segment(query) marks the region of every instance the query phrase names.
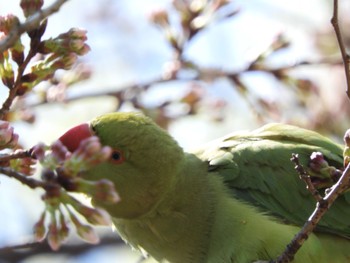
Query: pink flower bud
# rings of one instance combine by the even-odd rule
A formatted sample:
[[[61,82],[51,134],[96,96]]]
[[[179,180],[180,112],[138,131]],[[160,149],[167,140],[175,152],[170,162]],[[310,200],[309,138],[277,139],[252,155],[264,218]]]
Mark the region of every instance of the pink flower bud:
[[[49,245],[50,246],[52,250],[56,251],[60,248],[61,244],[61,240],[59,234],[56,220],[53,220],[54,216],[52,216],[51,219],[51,221],[49,225],[48,237],[48,241]]]
[[[10,166],[12,169],[21,173],[29,176],[33,174],[35,170],[33,167],[34,163],[35,165],[35,160],[29,157],[25,158],[15,159],[10,160]]]
[[[85,41],[87,40],[87,31],[82,29],[76,28],[71,28],[68,32],[60,34],[56,39],[79,39]]]
[[[77,227],[77,234],[85,241],[92,244],[96,244],[99,243],[99,238],[94,230],[91,226],[87,225],[84,225],[82,224]]]
[[[47,147],[44,143],[38,143],[38,144],[32,147],[31,150],[31,155],[38,160],[41,161],[44,159],[45,155],[45,154]]]
[[[157,10],[153,10],[149,16],[149,19],[154,23],[162,27],[166,27],[169,26],[169,21],[168,12],[164,9],[155,9]]]
[[[14,133],[14,130],[11,126],[10,128],[10,123],[5,121],[0,120],[0,149],[9,148],[15,148],[13,147],[17,146],[18,140],[18,135]]]
[[[60,162],[64,161],[68,152],[67,148],[63,145],[61,141],[57,140],[51,145],[52,156],[58,161],[56,162]]]
[[[95,225],[110,226],[112,222],[111,221],[110,215],[104,210],[97,208],[91,208],[86,206],[82,206],[76,211],[78,212],[85,217],[86,220],[91,224]]]
[[[113,204],[121,200],[120,199],[120,198],[116,191],[112,182],[106,179],[102,179],[98,181],[89,181],[81,179],[80,179],[78,184],[77,187],[77,192],[85,193],[86,195],[90,196],[94,200],[104,203]]]
[[[55,60],[51,66],[51,68],[55,70],[60,69],[67,69],[65,70],[71,69],[74,64],[75,63],[76,63],[78,57],[77,56],[75,53],[68,53],[59,58],[56,61]]]
[[[105,161],[111,156],[112,150],[110,147],[106,146],[103,147],[96,136],[94,136],[86,139],[81,142],[79,146],[65,162],[63,166],[66,171],[71,174],[78,174],[79,172],[87,170],[96,165]]]
[[[99,239],[97,235],[91,226],[81,223],[78,219],[72,212],[73,211],[68,210],[70,217],[71,220],[75,227],[76,227],[77,233],[83,240],[90,243],[95,244],[99,242]]]
[[[15,44],[10,50],[11,56],[13,60],[18,64],[16,65],[21,65],[23,63],[24,59],[24,46],[21,41],[20,39],[18,40],[17,40]]]
[[[44,1],[42,0],[21,0],[20,5],[22,9],[25,16],[26,17],[27,17],[33,14],[39,10],[40,10],[43,5]]]
[[[310,161],[309,166],[312,170],[316,172],[320,172],[322,168],[324,168],[328,166],[328,162],[325,160],[323,154],[320,152],[313,152],[310,157]]]
[[[68,238],[69,232],[69,228],[66,222],[64,215],[61,212],[60,215],[60,225],[58,233],[59,231],[59,237],[61,241],[61,242],[65,240],[66,240],[67,236]]]
[[[120,198],[116,191],[115,192],[114,184],[110,181],[106,179],[102,179],[94,183],[95,184],[95,188],[94,195],[93,195],[96,200],[98,200],[109,203],[115,203],[121,200],[120,199]]]
[[[20,22],[19,21],[18,17],[15,16],[11,14],[4,16],[0,16],[0,31],[5,33],[7,35],[14,27],[19,25]]]
[[[39,242],[43,241],[46,235],[46,229],[45,225],[46,211],[44,211],[41,215],[39,221],[35,224],[33,228],[34,236],[35,240]]]

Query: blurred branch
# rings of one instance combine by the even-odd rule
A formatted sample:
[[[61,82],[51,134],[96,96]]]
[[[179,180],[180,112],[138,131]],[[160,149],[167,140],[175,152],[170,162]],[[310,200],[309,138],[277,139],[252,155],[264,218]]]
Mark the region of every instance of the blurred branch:
[[[7,154],[1,154],[0,152],[0,163],[2,162],[6,162],[12,159],[17,159],[22,158],[31,157],[31,155],[30,151],[24,150],[15,150],[17,151]]]
[[[347,85],[346,93],[349,99],[350,99],[350,57],[346,50],[346,48],[344,42],[339,25],[338,14],[338,0],[334,0],[333,7],[333,15],[331,19],[331,22],[334,28],[341,54],[344,66]]]
[[[0,119],[3,119],[5,114],[9,111],[10,108],[13,101],[18,94],[19,87],[20,89],[22,76],[31,59],[33,58],[36,53],[36,51],[35,50],[31,48],[25,59],[22,64],[18,67],[16,80],[13,86],[10,90],[8,96],[4,102],[0,110]],[[9,37],[12,34],[10,33]]]
[[[93,245],[85,243],[72,244],[63,245],[59,251],[53,252],[49,245],[45,242],[36,242],[19,245],[9,246],[4,247],[0,248],[0,263],[11,262],[19,262],[23,260],[27,259],[32,256],[37,256],[41,254],[49,254],[54,253],[57,255],[77,256],[99,247],[112,245],[115,246],[122,245],[125,243],[116,235],[111,236],[102,238],[98,245]]]
[[[289,65],[278,67],[269,67],[262,65],[249,64],[246,68],[236,71],[225,71],[215,68],[205,68],[197,66],[191,63],[191,68],[189,68],[197,73],[186,78],[178,77],[176,72],[171,78],[161,76],[143,83],[135,83],[113,88],[117,91],[104,91],[106,88],[96,88],[97,92],[83,93],[73,96],[65,96],[63,100],[48,100],[45,96],[39,101],[33,102],[27,105],[27,107],[34,107],[46,104],[70,102],[86,98],[109,96],[118,98],[122,102],[133,99],[135,95],[147,90],[150,87],[157,84],[166,83],[172,81],[183,81],[187,82],[192,81],[214,81],[220,78],[236,79],[241,75],[250,72],[255,72],[259,71],[276,76],[281,72],[292,70],[298,67],[305,66],[330,65],[341,65],[343,61],[325,58],[317,61],[309,61],[305,60]],[[176,70],[180,72],[180,69]]]
[[[52,188],[52,184],[31,178],[10,168],[0,166],[0,174],[5,175],[11,178],[13,178],[25,185],[33,189],[40,187],[41,187],[44,189]],[[56,187],[60,187],[59,185],[55,185]]]
[[[19,24],[12,29],[7,36],[7,37],[0,41],[0,52],[2,52],[14,45],[14,44],[20,37],[22,33],[28,32],[38,27],[41,21],[43,20],[52,14],[58,11],[63,4],[69,0],[58,0],[46,8],[39,11],[34,14],[26,19],[26,21],[20,24]]]

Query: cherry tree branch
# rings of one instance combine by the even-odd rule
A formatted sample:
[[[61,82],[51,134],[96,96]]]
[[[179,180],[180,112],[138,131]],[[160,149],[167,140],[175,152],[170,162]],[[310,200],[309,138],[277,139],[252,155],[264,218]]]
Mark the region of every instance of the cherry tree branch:
[[[52,14],[58,11],[63,4],[69,0],[58,0],[46,8],[43,9],[34,14],[26,19],[26,21],[14,27],[4,39],[0,41],[0,52],[2,52],[14,45],[15,42],[20,38],[21,34],[32,30],[38,27],[41,21],[43,20]]]
[[[288,244],[286,249],[283,253],[274,263],[287,263],[292,261],[295,255],[314,230],[319,222],[322,218],[327,212],[331,206],[338,197],[342,193],[349,188],[350,178],[350,163],[344,171],[341,177],[338,182],[331,187],[329,191],[324,198],[317,202],[316,208],[310,217],[299,232],[289,244]]]

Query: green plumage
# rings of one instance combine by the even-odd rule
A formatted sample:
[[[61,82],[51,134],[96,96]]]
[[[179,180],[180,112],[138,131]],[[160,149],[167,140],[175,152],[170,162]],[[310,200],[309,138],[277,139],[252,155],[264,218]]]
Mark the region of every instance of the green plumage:
[[[191,153],[184,153],[175,141],[164,131],[147,118],[135,113],[114,113],[104,115],[92,121],[91,126],[102,143],[122,152],[125,161],[121,163],[108,162],[93,168],[84,175],[89,181],[104,178],[113,181],[121,199],[120,203],[112,205],[94,203],[103,207],[113,216],[115,225],[121,236],[133,247],[144,250],[159,261],[164,260],[181,263],[206,263],[233,262],[242,263],[274,259],[281,253],[315,208],[315,201],[298,176],[290,159],[293,152],[299,154],[301,162],[306,168],[311,152],[322,152],[329,164],[338,167],[342,166],[342,148],[319,134],[292,126],[277,124],[268,125],[252,132],[236,133],[215,141]],[[350,194],[345,194],[339,198],[319,224],[318,232],[312,235],[298,253],[294,262],[300,263],[311,262],[341,263],[350,261],[350,214],[349,204]],[[320,175],[320,179],[327,182],[327,178]]]

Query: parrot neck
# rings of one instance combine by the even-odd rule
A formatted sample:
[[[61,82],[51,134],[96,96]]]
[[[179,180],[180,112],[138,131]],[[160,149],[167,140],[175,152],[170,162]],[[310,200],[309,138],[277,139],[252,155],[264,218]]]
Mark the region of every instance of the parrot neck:
[[[205,262],[207,250],[209,246],[209,239],[211,226],[214,220],[214,216],[215,199],[214,194],[207,181],[207,166],[201,161],[193,155],[187,155],[177,177],[178,179],[171,190],[167,194],[153,211],[136,219],[114,219],[114,223],[118,231],[122,238],[135,248],[146,251],[153,257],[158,260],[166,259],[170,262]]]

